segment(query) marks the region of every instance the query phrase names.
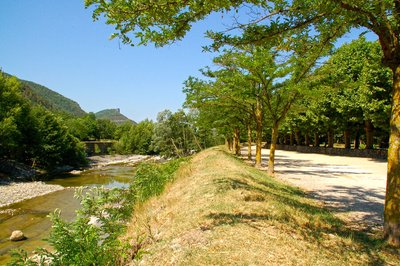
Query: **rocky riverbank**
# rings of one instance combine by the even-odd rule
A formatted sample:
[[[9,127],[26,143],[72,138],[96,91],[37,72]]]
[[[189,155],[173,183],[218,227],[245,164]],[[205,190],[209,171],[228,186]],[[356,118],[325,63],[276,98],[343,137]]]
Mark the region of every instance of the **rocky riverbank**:
[[[21,182],[19,178],[11,178],[4,176],[0,176],[0,208],[18,202],[64,189],[64,187],[59,185],[51,185],[40,181],[26,182]],[[83,171],[105,167],[110,165],[123,164],[134,165],[145,160],[149,160],[154,157],[139,155],[105,155],[103,156],[93,156],[88,158],[90,162],[88,168],[84,169]],[[80,174],[82,171],[73,170],[70,174]]]
[[[34,181],[36,182],[4,182],[0,183],[0,208],[18,202],[28,199],[43,195],[64,189],[64,187],[57,185],[52,185],[46,184],[43,182]]]
[[[89,164],[91,169],[104,167],[106,166],[120,164],[134,165],[138,163],[149,159],[153,157],[146,155],[102,155],[100,156],[92,156],[88,158],[89,160]]]

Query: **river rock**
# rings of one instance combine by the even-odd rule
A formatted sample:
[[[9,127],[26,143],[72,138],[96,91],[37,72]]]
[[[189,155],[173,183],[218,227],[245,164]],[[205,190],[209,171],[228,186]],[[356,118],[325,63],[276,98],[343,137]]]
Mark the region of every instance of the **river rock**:
[[[21,241],[26,239],[26,238],[23,233],[22,231],[18,230],[14,231],[13,231],[10,237],[10,240],[13,241]]]

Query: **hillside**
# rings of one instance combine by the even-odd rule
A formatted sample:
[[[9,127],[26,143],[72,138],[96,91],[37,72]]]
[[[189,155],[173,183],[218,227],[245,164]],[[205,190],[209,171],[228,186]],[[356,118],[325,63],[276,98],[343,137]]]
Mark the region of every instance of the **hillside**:
[[[21,88],[24,96],[28,99],[34,104],[40,105],[51,111],[60,113],[64,113],[75,116],[83,116],[87,113],[83,110],[82,110],[78,103],[42,85],[29,81],[18,79],[21,83]],[[10,76],[12,75],[6,74]]]
[[[397,265],[400,260],[399,254],[395,250],[385,246],[383,240],[374,232],[362,232],[336,217],[316,201],[308,197],[306,193],[268,176],[263,172],[237,159],[221,148],[217,147],[202,152],[194,156],[189,164],[180,168],[176,174],[174,183],[169,185],[163,195],[151,199],[137,208],[128,229],[126,237],[134,248],[135,265],[356,265]]]
[[[120,113],[120,109],[106,109],[95,113],[96,118],[99,119],[104,119],[109,120],[117,124],[122,124],[126,122],[130,122],[134,124],[136,124],[137,123],[128,118],[124,115]]]
[[[83,116],[87,113],[82,110],[78,103],[50,89],[44,86],[35,83],[30,81],[20,80],[22,84],[22,87],[24,91],[24,95],[26,95],[34,104],[39,104],[52,111],[65,113],[76,116]]]

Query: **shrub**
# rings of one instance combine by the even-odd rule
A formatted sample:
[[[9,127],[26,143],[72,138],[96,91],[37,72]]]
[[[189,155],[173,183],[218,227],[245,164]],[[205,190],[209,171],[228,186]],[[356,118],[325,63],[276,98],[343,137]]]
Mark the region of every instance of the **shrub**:
[[[55,252],[39,249],[34,257],[29,257],[25,251],[13,252],[14,261],[9,265],[42,265],[45,260],[52,265],[123,265],[127,263],[128,246],[120,240],[120,236],[125,232],[126,225],[131,216],[135,204],[143,202],[153,196],[158,195],[163,191],[167,183],[172,181],[175,172],[185,159],[176,159],[163,164],[145,163],[139,165],[129,189],[116,189],[95,188],[88,190],[78,189],[74,195],[81,200],[81,208],[77,212],[77,218],[72,222],[67,222],[61,219],[60,212],[57,210],[49,216],[53,224],[48,242],[54,247]]]

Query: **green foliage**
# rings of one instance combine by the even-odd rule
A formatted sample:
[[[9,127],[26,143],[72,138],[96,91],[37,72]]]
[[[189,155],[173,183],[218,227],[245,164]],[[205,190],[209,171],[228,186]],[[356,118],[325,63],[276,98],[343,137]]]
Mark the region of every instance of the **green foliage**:
[[[182,158],[178,159],[172,160],[164,164],[147,163],[143,163],[139,165],[135,175],[135,177],[130,188],[133,193],[136,197],[137,202],[143,202],[149,199],[150,197],[160,195],[164,189],[166,184],[173,181],[173,175],[183,162],[184,162],[188,159]]]
[[[22,87],[24,90],[24,95],[29,94],[28,90],[29,91],[33,92],[30,94],[34,97],[29,98],[32,102],[41,105],[47,109],[51,111],[61,113],[65,113],[74,116],[82,116],[86,114],[86,112],[82,110],[78,103],[54,91],[53,91],[46,87],[35,83],[30,81],[21,80]]]
[[[24,137],[25,126],[28,121],[27,114],[29,111],[28,107],[19,90],[19,84],[16,78],[8,78],[0,72],[0,158],[3,157],[14,159],[18,157],[22,152],[20,145]]]
[[[90,113],[82,117],[66,119],[66,122],[69,132],[79,139],[83,141],[94,140],[106,140],[117,139],[121,138],[122,134],[121,132],[125,130],[127,126],[129,129],[132,125],[132,122],[128,121],[122,124],[117,123],[114,121],[107,118],[96,118],[97,114]]]
[[[367,42],[364,37],[360,38],[342,46],[334,53],[322,69],[329,77],[329,85],[337,88],[334,97],[337,98],[334,102],[336,110],[347,120],[360,120],[362,121],[371,120],[376,126],[386,130],[388,127],[391,105],[390,94],[392,86],[392,76],[391,71],[382,64],[381,59],[383,55],[377,42]],[[357,114],[359,118],[354,118]]]
[[[38,105],[54,113],[64,116],[82,116],[86,114],[81,108],[78,103],[72,100],[65,97],[57,92],[53,91],[46,87],[35,83],[34,82],[18,79],[15,77],[19,82],[20,85],[18,90],[21,91],[23,97],[27,100],[34,105]],[[3,73],[4,76],[8,77],[12,77],[10,74]]]
[[[73,136],[68,133],[61,118],[39,106],[31,106],[22,96],[19,90],[20,85],[16,78],[11,78],[0,74],[0,157],[2,158],[15,160],[45,169],[51,169],[58,166],[65,165],[77,166],[85,162],[85,157],[83,148]]]
[[[383,139],[388,139],[389,121],[391,104],[390,93],[392,85],[390,70],[381,63],[382,53],[377,42],[368,42],[362,37],[337,49],[325,63],[314,71],[313,76],[308,83],[309,90],[305,98],[299,104],[296,111],[290,117],[287,126],[293,131],[300,130],[304,132],[325,132],[332,130],[341,135],[345,130],[354,136],[358,133],[359,129],[364,127],[365,122],[372,122],[375,133]]]
[[[156,45],[164,45],[183,38],[186,33],[191,29],[191,23],[200,20],[212,12],[215,11],[229,10],[232,5],[235,6],[240,3],[236,1],[223,0],[195,1],[194,0],[186,1],[181,0],[177,1],[168,1],[162,2],[149,0],[125,2],[117,1],[85,0],[86,7],[93,5],[95,6],[93,18],[97,20],[102,14],[107,13],[107,23],[116,25],[117,32],[110,37],[120,37],[124,43],[132,44],[132,39],[129,35],[132,31],[135,37],[142,44],[146,44],[150,41],[156,43]]]
[[[118,144],[117,142],[116,147],[117,152],[121,153],[132,154],[150,154],[154,153],[151,144],[152,140],[154,131],[154,122],[147,120],[145,120],[135,125],[130,125],[130,127],[123,127],[119,130],[123,131],[120,136]]]
[[[114,139],[115,139],[119,140],[122,136],[124,134],[130,130],[132,126],[133,125],[129,122],[126,122],[122,124],[117,126],[114,133]]]
[[[50,112],[39,107],[35,107],[31,112],[32,122],[35,126],[35,131],[30,135],[31,141],[34,144],[32,152],[34,162],[41,168],[50,169],[57,166],[68,165],[77,166],[86,162],[83,147],[75,137],[68,133],[67,128],[63,125],[63,121],[58,117]]]
[[[117,125],[111,121],[110,120],[102,119],[97,119],[97,121],[98,135],[100,139],[114,139],[115,131],[117,127]]]
[[[221,144],[219,135],[210,128],[199,127],[197,123],[198,114],[194,111],[187,113],[181,110],[175,113],[166,110],[159,113],[156,123],[148,120],[145,120],[135,125],[129,123],[125,123],[117,127],[115,131],[115,138],[119,140],[115,147],[116,151],[123,154],[159,154],[166,157],[179,157],[187,155],[195,151],[201,150],[204,147],[209,147],[217,144]]]
[[[129,189],[114,189],[94,188],[88,191],[81,189],[76,190],[75,196],[81,200],[81,208],[77,212],[77,218],[72,222],[67,222],[61,219],[60,212],[56,210],[50,217],[53,224],[51,233],[48,240],[55,252],[42,249],[35,251],[36,255],[30,259],[25,251],[13,252],[14,261],[9,265],[37,265],[36,260],[49,261],[51,265],[124,265],[130,258],[126,256],[132,248],[120,238],[126,229],[126,225],[130,218],[135,205],[142,203],[149,198],[160,194],[168,183],[173,181],[174,174],[186,159],[171,160],[165,164],[145,163],[139,165]]]
[[[384,65],[390,68],[393,74],[392,101],[392,113],[390,117],[390,144],[388,154],[388,185],[385,206],[385,235],[389,237],[390,243],[400,246],[399,227],[400,222],[398,189],[400,165],[398,162],[400,134],[400,121],[398,113],[400,108],[400,47],[399,43],[400,21],[400,6],[398,0],[372,0],[368,1],[356,0],[352,1],[338,0],[311,0],[231,1],[227,0],[221,1],[174,0],[158,1],[145,0],[133,1],[121,1],[85,0],[86,7],[93,5],[93,18],[97,19],[104,14],[107,23],[115,25],[116,32],[112,37],[120,37],[124,43],[132,43],[132,39],[139,40],[139,44],[146,44],[150,42],[161,46],[183,38],[190,29],[192,24],[204,18],[214,12],[226,12],[232,10],[247,9],[244,18],[238,17],[234,18],[230,29],[222,32],[208,32],[208,36],[212,37],[214,43],[208,48],[218,49],[228,44],[237,46],[245,44],[264,45],[273,41],[277,42],[277,49],[284,51],[294,51],[297,55],[295,63],[305,68],[311,68],[309,61],[313,62],[323,55],[334,46],[336,40],[354,28],[365,28],[377,35],[382,53]],[[367,143],[371,147],[371,134],[367,135]],[[366,128],[370,128],[372,117],[366,123]],[[302,78],[302,72],[294,73],[298,78]],[[310,56],[303,56],[303,53],[307,54],[311,51]]]
[[[194,128],[194,121],[193,116],[186,114],[183,110],[173,113],[169,110],[164,111],[159,113],[157,117],[157,122],[155,126],[152,145],[155,152],[166,157],[181,157],[189,154],[193,151],[197,151],[202,149],[199,139],[197,128]]]
[[[46,259],[52,265],[118,265],[121,261],[120,254],[124,252],[127,247],[121,242],[119,238],[124,231],[132,209],[132,202],[126,202],[127,196],[127,191],[120,189],[107,190],[102,188],[94,188],[85,192],[81,189],[76,191],[76,197],[81,199],[82,208],[77,211],[77,218],[72,222],[63,221],[59,210],[49,215],[53,225],[48,241],[56,252],[52,252],[42,249],[38,250],[33,258],[28,258],[23,250],[14,254],[15,260],[9,265],[36,265],[34,262],[38,259]]]
[[[99,124],[95,117],[94,113],[90,113],[80,118],[74,118],[67,120],[67,126],[70,133],[79,139],[87,141],[88,140],[98,140],[100,139],[100,135],[101,133],[99,129]],[[108,130],[108,128],[105,129]]]

